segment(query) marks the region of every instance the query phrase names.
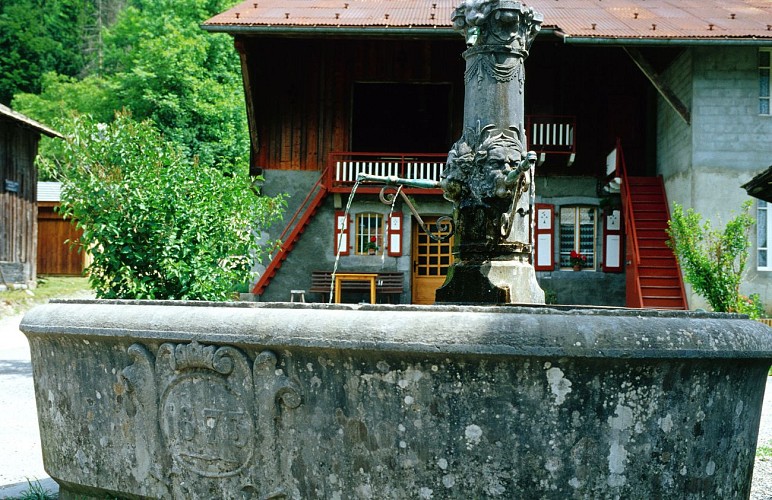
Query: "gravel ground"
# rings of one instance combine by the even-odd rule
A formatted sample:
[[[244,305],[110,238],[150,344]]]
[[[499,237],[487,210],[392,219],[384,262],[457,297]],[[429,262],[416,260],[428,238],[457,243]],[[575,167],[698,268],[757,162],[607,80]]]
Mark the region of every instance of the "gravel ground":
[[[772,500],[772,456],[757,457],[754,466],[754,470],[751,495],[751,500]],[[759,447],[763,446],[772,447],[772,376],[767,381],[759,433],[759,437],[757,442]]]
[[[56,483],[49,479],[43,467],[30,361],[29,349],[26,338],[17,328],[22,316],[14,316],[0,320],[0,451],[0,499],[18,496],[21,491],[28,489],[28,481],[40,480],[43,487],[56,492]],[[772,456],[756,458],[750,500],[772,500]],[[772,376],[767,382],[758,441],[758,446],[772,447]]]

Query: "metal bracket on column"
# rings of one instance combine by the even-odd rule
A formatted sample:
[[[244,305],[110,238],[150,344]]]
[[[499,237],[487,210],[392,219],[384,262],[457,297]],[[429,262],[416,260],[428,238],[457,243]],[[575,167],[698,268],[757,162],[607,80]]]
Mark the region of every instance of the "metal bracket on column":
[[[386,184],[380,191],[379,196],[381,202],[387,205],[392,205],[396,196],[399,195],[412,214],[423,231],[434,241],[442,242],[447,240],[454,234],[455,226],[452,217],[448,216],[439,217],[434,225],[434,233],[423,220],[418,212],[410,200],[400,188],[404,186],[432,189],[440,188],[439,182],[429,180],[413,179],[405,179],[394,176],[379,176],[364,174],[359,174],[358,180],[362,182],[372,182]],[[394,189],[397,185],[395,193],[388,193],[388,189]],[[440,234],[446,231],[446,234]]]

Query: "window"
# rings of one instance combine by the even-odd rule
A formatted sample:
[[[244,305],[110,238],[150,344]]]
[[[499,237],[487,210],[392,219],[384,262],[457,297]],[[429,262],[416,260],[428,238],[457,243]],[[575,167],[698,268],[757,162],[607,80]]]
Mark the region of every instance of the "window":
[[[772,53],[772,49],[760,49],[759,54],[759,113],[763,115],[768,115],[772,114],[770,108],[770,79],[772,75],[771,65]]]
[[[595,207],[578,206],[565,206],[560,208],[560,268],[571,268],[570,255],[573,250],[577,251],[586,257],[586,268],[595,269],[597,211]]]
[[[770,228],[768,222],[768,205],[766,201],[758,200],[756,224],[757,226],[757,270],[772,270],[772,262],[770,262],[769,248],[770,234]]]
[[[361,255],[373,254],[378,255],[383,254],[383,215],[375,213],[361,213],[357,215],[356,234],[356,254]]]

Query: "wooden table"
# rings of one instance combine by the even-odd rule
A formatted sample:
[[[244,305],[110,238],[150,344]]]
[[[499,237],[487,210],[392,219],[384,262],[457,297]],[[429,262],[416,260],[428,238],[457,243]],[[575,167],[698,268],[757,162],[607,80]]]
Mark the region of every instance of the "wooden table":
[[[343,281],[362,281],[369,282],[370,290],[370,304],[376,304],[376,283],[377,273],[335,273],[334,292],[334,297],[335,303],[340,303],[341,297],[341,286]]]

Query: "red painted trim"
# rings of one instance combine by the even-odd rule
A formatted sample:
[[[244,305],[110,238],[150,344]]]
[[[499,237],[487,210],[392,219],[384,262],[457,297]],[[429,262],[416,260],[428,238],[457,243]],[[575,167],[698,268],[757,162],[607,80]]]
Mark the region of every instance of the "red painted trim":
[[[555,266],[554,258],[555,238],[555,214],[554,205],[546,204],[535,204],[536,220],[534,226],[534,269],[537,271],[552,271]],[[548,237],[549,241],[549,255],[548,262],[540,262],[538,258],[540,250],[540,235],[542,238],[542,244],[544,244],[543,240]],[[540,212],[549,211],[549,227],[540,227]],[[544,220],[542,224],[547,222]]]
[[[601,264],[601,268],[604,272],[615,273],[623,272],[625,255],[624,247],[625,241],[623,226],[623,217],[621,209],[607,209],[602,212],[603,222],[603,260]],[[619,236],[618,260],[619,266],[607,266],[609,254],[608,240],[608,236]],[[619,225],[618,229],[610,229],[608,226],[608,218],[612,215],[615,210],[619,211]]]
[[[402,255],[403,231],[404,220],[401,212],[393,212],[391,217],[387,222],[388,226],[387,231],[387,240],[385,244],[388,250],[387,254],[388,256],[397,257]],[[396,245],[396,249],[392,249],[391,241],[393,237],[398,238],[398,244]],[[392,219],[396,221],[398,220],[398,227],[395,228]]]
[[[352,222],[344,211],[336,211],[334,215],[333,251],[333,255],[337,255],[346,256],[350,255],[352,244],[350,236],[351,234],[351,222]],[[344,221],[344,228],[340,227],[339,221]]]

